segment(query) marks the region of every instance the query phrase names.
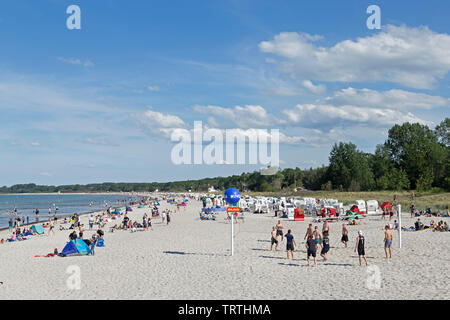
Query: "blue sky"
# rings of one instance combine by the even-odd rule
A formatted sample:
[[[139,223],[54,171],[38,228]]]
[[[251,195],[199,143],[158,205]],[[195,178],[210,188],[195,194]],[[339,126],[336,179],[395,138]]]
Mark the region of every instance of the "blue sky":
[[[450,99],[450,3],[442,0],[418,1],[166,1],[90,1],[32,0],[1,3],[0,12],[0,186],[19,183],[64,184],[115,181],[167,181],[229,175],[254,170],[260,166],[228,165],[173,165],[170,156],[173,145],[167,133],[180,127],[190,130],[197,119],[206,125],[223,129],[279,129],[281,133],[280,158],[282,167],[314,167],[326,164],[332,143],[351,140],[368,153],[385,140],[388,128],[404,121],[420,122],[433,127],[449,114]],[[368,30],[366,8],[373,4],[380,5],[382,30]],[[71,3],[81,7],[81,30],[68,30],[66,9]]]

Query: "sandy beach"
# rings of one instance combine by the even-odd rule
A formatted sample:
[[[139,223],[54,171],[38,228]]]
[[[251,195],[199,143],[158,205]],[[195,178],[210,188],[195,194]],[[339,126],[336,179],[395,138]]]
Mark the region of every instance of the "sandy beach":
[[[56,225],[56,235],[32,236],[28,241],[0,244],[0,299],[216,299],[346,299],[450,299],[450,276],[448,269],[450,262],[450,239],[446,233],[428,231],[402,232],[403,248],[398,250],[398,234],[394,230],[393,259],[385,259],[383,244],[384,232],[380,229],[387,223],[378,217],[367,217],[360,226],[349,226],[349,248],[345,249],[340,242],[342,222],[330,224],[330,249],[327,263],[318,258],[318,267],[306,267],[306,253],[304,237],[310,218],[303,222],[282,220],[286,231],[291,228],[297,243],[294,260],[287,260],[285,251],[286,241],[280,243],[279,251],[270,251],[270,233],[277,220],[272,214],[246,214],[246,221],[235,226],[235,255],[230,257],[230,224],[225,221],[225,213],[219,213],[216,221],[199,221],[200,201],[190,201],[188,206],[173,214],[170,225],[162,224],[159,217],[153,218],[153,230],[134,232],[120,230],[112,233],[105,227],[105,248],[96,248],[96,256],[85,256],[42,258],[33,256],[51,253],[56,247],[60,252],[68,240],[69,231],[59,231]],[[377,268],[360,267],[357,255],[353,250],[358,230],[362,230],[366,238],[366,249],[369,265]],[[72,266],[80,270],[81,285],[79,290],[69,288],[67,284]],[[141,208],[129,213],[130,219],[141,221],[144,213],[151,213],[149,208]],[[380,271],[380,288],[367,288],[375,269]],[[417,218],[411,220],[408,213],[403,213],[403,226],[411,226]],[[176,206],[161,201],[161,210],[168,208],[174,210]],[[0,231],[0,238],[8,238],[9,230]],[[85,230],[85,238],[90,237],[94,231]],[[81,221],[88,227],[87,216],[82,216]],[[426,225],[433,218],[420,218]],[[443,220],[448,222],[448,218],[438,218]],[[116,222],[108,222],[109,227]]]

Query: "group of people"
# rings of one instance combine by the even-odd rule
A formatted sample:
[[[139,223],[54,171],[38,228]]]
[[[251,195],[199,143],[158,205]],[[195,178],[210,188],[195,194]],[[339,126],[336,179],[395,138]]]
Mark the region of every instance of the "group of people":
[[[449,227],[447,223],[447,222],[442,220],[437,223],[433,222],[435,221],[433,220],[430,221],[430,225],[424,225],[422,221],[421,221],[419,217],[415,223],[414,228],[417,231],[423,230],[430,229],[434,231],[441,232],[446,232],[450,231]]]
[[[329,237],[330,231],[330,227],[329,223],[326,219],[323,223],[322,230],[317,226],[314,227],[310,222],[304,237],[307,257],[307,266],[310,266],[310,259],[313,258],[314,265],[317,266],[317,253],[320,248],[320,254],[324,262],[328,260],[327,255],[330,249],[330,241]],[[291,229],[289,229],[285,235],[283,231],[284,227],[279,219],[277,223],[272,229],[271,234],[271,245],[270,250],[278,250],[279,241],[284,241],[284,237],[286,240],[286,245],[287,259],[294,258],[294,252],[297,245]],[[362,231],[359,229],[356,241],[354,251],[358,253],[360,266],[361,265],[363,260],[367,266],[368,264],[365,252],[365,238]],[[384,241],[384,246],[386,258],[392,258],[392,245],[393,237],[390,225],[386,225],[384,229],[385,234]],[[349,233],[345,223],[342,226],[342,234],[341,241],[346,249],[349,241],[348,235]]]

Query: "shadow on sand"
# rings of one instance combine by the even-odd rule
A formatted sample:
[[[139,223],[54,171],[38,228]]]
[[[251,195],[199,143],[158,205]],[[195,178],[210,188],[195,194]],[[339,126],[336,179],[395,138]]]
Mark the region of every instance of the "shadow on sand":
[[[223,254],[205,253],[197,253],[191,252],[173,251],[164,251],[162,252],[166,254],[179,255],[195,255],[212,256],[227,256],[229,255]]]

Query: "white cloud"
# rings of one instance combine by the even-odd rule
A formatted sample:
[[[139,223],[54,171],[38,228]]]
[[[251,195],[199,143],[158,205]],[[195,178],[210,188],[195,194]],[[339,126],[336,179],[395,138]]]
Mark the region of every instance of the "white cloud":
[[[309,90],[310,91],[316,94],[321,94],[325,92],[326,92],[326,86],[322,84],[323,85],[315,85],[309,80],[306,80],[302,81],[302,86]]]
[[[240,128],[267,127],[282,123],[282,121],[269,113],[261,106],[257,105],[236,106],[233,108],[228,108],[217,106],[202,106],[198,105],[194,107],[194,111],[204,114],[212,115],[221,118],[228,127],[232,123],[236,125]]]
[[[266,91],[271,94],[282,96],[299,96],[303,94],[303,91],[297,88],[289,86],[277,86],[279,87],[275,87],[267,89]]]
[[[148,86],[147,88],[149,91],[156,92],[160,91],[160,88],[157,86]]]
[[[166,139],[170,139],[172,132],[178,130],[182,130],[187,127],[184,121],[179,117],[175,115],[160,112],[150,109],[145,112],[140,114],[135,114],[134,116],[139,124],[144,128],[150,132]]]
[[[260,42],[259,47],[261,51],[274,54],[282,58],[280,65],[281,70],[294,78],[304,80],[350,82],[391,82],[414,88],[432,88],[438,80],[443,78],[450,71],[450,35],[443,33],[436,33],[426,27],[410,28],[406,26],[399,26],[387,25],[382,31],[373,35],[352,40],[344,40],[331,47],[322,47],[315,44],[319,37],[295,32],[283,32],[275,36],[273,40]]]
[[[83,140],[83,143],[85,143],[100,146],[118,146],[119,144],[115,142],[110,141],[103,137],[88,137]]]
[[[40,147],[41,146],[40,142],[36,141],[34,141],[30,143],[31,146],[36,147]]]
[[[161,127],[165,128],[176,127],[184,127],[185,125],[184,121],[179,117],[174,115],[161,113],[162,112],[155,111],[150,109],[143,113],[142,117],[142,121],[146,122],[151,126]]]
[[[427,124],[427,122],[417,117],[413,114],[409,112],[402,112],[397,110],[376,108],[364,108],[350,105],[336,106],[329,104],[298,104],[295,108],[284,110],[283,113],[288,117],[289,121],[292,125],[297,125],[306,128],[312,128],[319,127],[328,130],[337,127],[365,126],[384,127],[400,123],[409,122]]]
[[[365,107],[386,108],[403,110],[418,109],[425,109],[427,110],[438,107],[446,107],[450,106],[450,99],[437,96],[432,96],[427,94],[411,92],[402,90],[394,89],[380,92],[378,91],[367,89],[357,89],[349,87],[345,89],[335,92],[333,96],[326,98],[327,103],[342,105],[351,105]]]
[[[84,67],[92,67],[94,64],[89,60],[87,60],[83,61],[77,58],[68,58],[58,57],[58,60],[62,62],[74,65],[80,65]]]

